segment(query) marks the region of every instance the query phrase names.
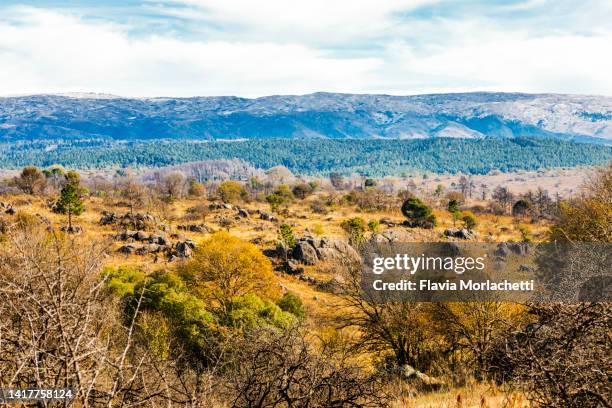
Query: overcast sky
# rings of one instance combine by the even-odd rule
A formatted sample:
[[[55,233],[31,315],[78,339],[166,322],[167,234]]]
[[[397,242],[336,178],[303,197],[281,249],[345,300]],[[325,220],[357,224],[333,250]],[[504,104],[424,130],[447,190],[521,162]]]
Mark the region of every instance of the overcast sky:
[[[517,91],[612,95],[612,0],[535,0],[515,1],[481,0],[462,1],[426,0],[53,0],[24,1],[0,0],[0,94],[96,92],[130,96],[183,96],[234,95],[250,97],[274,94],[302,94],[316,91],[403,94],[475,91]]]

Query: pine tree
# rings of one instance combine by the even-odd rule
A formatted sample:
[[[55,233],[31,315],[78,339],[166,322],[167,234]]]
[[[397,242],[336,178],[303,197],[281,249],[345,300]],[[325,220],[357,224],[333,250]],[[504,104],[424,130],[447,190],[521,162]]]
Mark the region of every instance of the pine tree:
[[[60,213],[68,215],[68,231],[72,231],[72,216],[79,216],[84,210],[84,206],[80,196],[80,190],[78,186],[72,183],[68,183],[61,191],[61,195],[57,202],[57,209]]]

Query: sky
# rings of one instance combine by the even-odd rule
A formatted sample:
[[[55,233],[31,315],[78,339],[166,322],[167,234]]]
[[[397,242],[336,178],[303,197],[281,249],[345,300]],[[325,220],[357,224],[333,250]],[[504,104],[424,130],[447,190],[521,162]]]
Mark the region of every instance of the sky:
[[[179,97],[225,95],[252,97],[275,94],[302,94],[320,91],[356,93],[414,94],[483,91],[612,95],[612,0],[299,0],[0,0],[0,95],[81,92],[93,92],[136,97],[169,96]]]

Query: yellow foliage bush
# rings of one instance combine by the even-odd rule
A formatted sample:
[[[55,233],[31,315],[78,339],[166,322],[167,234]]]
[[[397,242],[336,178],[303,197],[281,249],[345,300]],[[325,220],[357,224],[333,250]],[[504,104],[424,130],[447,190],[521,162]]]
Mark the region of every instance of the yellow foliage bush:
[[[233,236],[226,232],[222,231],[214,234],[197,246],[192,259],[179,268],[179,272],[186,281],[196,284],[203,296],[215,306],[224,309],[229,312],[234,297],[250,294],[255,294],[264,299],[276,299],[281,294],[274,284],[275,278],[270,260],[264,256],[257,246]]]

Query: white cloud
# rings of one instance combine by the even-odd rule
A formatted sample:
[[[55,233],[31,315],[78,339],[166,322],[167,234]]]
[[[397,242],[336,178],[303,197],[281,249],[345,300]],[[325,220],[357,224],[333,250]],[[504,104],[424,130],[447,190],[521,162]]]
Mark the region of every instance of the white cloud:
[[[342,59],[327,55],[321,51],[298,44],[187,41],[174,38],[155,36],[131,39],[120,26],[86,23],[75,17],[37,9],[21,9],[19,13],[20,24],[0,23],[0,62],[3,94],[23,93],[89,91],[142,96],[169,95],[212,95],[225,94],[260,95],[272,92],[285,93],[304,93],[316,89],[344,90],[359,87],[361,79],[371,71],[377,69],[381,62],[373,58]]]
[[[180,0],[198,9],[182,9],[195,21],[233,24],[238,27],[228,35],[179,36],[162,33],[132,36],[130,26],[82,18],[78,15],[38,8],[15,8],[0,10],[0,94],[12,94],[91,91],[131,96],[258,95],[302,93],[319,91],[358,92],[380,92],[396,94],[490,90],[534,92],[586,93],[612,95],[612,56],[607,50],[612,42],[612,31],[605,25],[588,34],[565,32],[534,35],[529,27],[503,29],[493,20],[484,18],[444,19],[413,19],[402,25],[391,14],[413,8],[427,1],[396,0],[377,2],[368,0],[292,2],[279,0],[252,2],[245,0]],[[305,39],[310,34],[316,39]]]
[[[291,39],[298,39],[304,42],[315,42],[336,43],[355,39],[382,36],[386,36],[388,31],[393,31],[398,21],[392,18],[394,13],[410,11],[425,5],[437,4],[439,0],[309,0],[305,1],[273,0],[258,1],[248,0],[148,0],[152,5],[157,7],[158,11],[183,18],[200,20],[204,26],[208,22],[248,32],[249,38],[254,39],[268,38],[281,42]]]

